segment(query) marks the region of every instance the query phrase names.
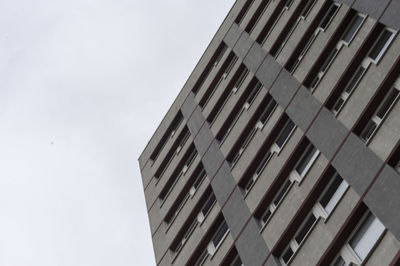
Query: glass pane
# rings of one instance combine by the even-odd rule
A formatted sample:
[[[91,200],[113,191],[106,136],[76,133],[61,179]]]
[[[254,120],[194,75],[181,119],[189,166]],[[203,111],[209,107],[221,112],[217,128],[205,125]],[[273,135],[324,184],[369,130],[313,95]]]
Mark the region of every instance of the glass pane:
[[[393,88],[392,89],[385,99],[384,100],[382,104],[379,108],[376,115],[380,118],[383,119],[388,112],[390,108],[391,108],[398,97],[400,92],[397,89]]]
[[[233,266],[241,266],[243,265],[241,260],[239,256],[240,255],[237,255],[234,260],[232,264],[230,265]]]
[[[272,113],[272,112],[276,106],[276,102],[271,98],[271,99],[266,108],[260,117],[260,119],[259,119],[262,124],[265,124],[266,122],[269,118]]]
[[[212,241],[215,247],[217,247],[220,243],[228,230],[228,227],[226,223],[224,222],[223,224],[217,233],[214,237]]]
[[[249,104],[251,104],[260,90],[262,86],[260,82],[259,81],[251,91],[246,101]]]
[[[323,197],[320,202],[321,204],[325,209],[328,214],[330,214],[337,204],[342,197],[348,187],[348,183],[339,176],[337,176],[331,186]]]
[[[313,215],[315,214],[311,214],[303,225],[299,232],[298,233],[295,238],[296,242],[300,245],[307,235],[316,221],[318,219]]]
[[[328,11],[326,15],[323,19],[320,24],[320,29],[321,27],[324,31],[326,29],[335,13],[338,8],[338,6],[333,4]]]
[[[338,112],[340,110],[344,103],[344,100],[341,98],[340,97],[334,106],[333,109],[334,112]]]
[[[262,222],[265,224],[268,220],[272,213],[271,212],[269,208],[266,213],[265,211],[265,213],[262,218]]]
[[[260,174],[267,164],[272,156],[272,154],[269,150],[268,152],[264,157],[257,168],[256,173],[257,175],[261,175]]]
[[[288,179],[284,184],[282,188],[278,194],[273,202],[275,206],[279,206],[278,205],[282,199],[289,189],[292,182]]]
[[[345,262],[341,256],[339,256],[334,263],[333,266],[344,266],[346,265]]]
[[[303,157],[300,162],[296,168],[296,170],[299,174],[301,176],[307,167],[309,163],[313,157],[315,152],[317,151],[313,145],[309,145]]]
[[[212,194],[210,198],[207,201],[203,207],[202,210],[203,215],[205,216],[209,211],[213,205],[216,199],[214,194]]]
[[[357,15],[355,19],[353,20],[351,25],[348,29],[346,33],[344,35],[342,39],[347,43],[348,43],[352,40],[354,36],[357,32],[361,25],[361,22],[362,24],[364,18],[358,15]]]
[[[331,64],[338,53],[339,51],[336,47],[330,54],[325,61],[321,69],[321,72],[325,72],[326,70],[330,65]]]
[[[315,2],[317,0],[309,0],[303,10],[301,16],[303,17],[307,16],[308,13]]]
[[[371,120],[370,120],[367,125],[364,129],[360,136],[364,141],[368,141],[374,132],[377,127],[377,125]]]
[[[288,124],[287,122],[286,126],[276,141],[276,145],[277,144],[279,148],[283,148],[282,147],[288,138],[293,129],[294,129],[295,125],[289,118]]]
[[[346,88],[345,90],[349,95],[352,92],[358,83],[359,81],[362,77],[366,70],[365,68],[361,67],[360,67],[355,74]]]
[[[282,258],[282,260],[286,263],[290,260],[294,253],[293,250],[289,247],[283,255]]]
[[[394,33],[385,29],[383,33],[380,36],[378,40],[372,49],[369,54],[369,57],[374,60],[377,60],[383,53],[386,48],[386,44],[391,38],[391,37]]]
[[[358,230],[349,243],[361,260],[364,260],[380,237],[383,232],[384,232],[385,228],[381,222],[371,213],[370,213],[364,221],[360,228]]]

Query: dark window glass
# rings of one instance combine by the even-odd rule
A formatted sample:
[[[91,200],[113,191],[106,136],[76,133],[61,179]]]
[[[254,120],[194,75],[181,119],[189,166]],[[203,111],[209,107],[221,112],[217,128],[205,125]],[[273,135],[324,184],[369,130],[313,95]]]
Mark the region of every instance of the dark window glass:
[[[372,59],[375,60],[384,52],[383,49],[384,49],[386,44],[394,33],[385,29],[379,38],[370,52],[368,56]]]
[[[360,136],[364,141],[368,141],[369,139],[372,135],[377,127],[377,125],[371,120],[370,120],[367,125],[364,129]]]
[[[344,103],[344,100],[341,98],[340,97],[334,106],[333,109],[336,113],[337,112],[340,110]]]
[[[292,183],[289,179],[287,179],[282,188],[273,202],[275,206],[279,206],[278,205],[290,187]]]
[[[364,18],[359,15],[357,15],[353,20],[351,23],[350,27],[347,30],[342,39],[347,43],[349,43],[353,38],[357,32],[360,27],[362,22],[363,22]]]
[[[282,257],[283,261],[286,263],[290,260],[294,253],[292,249],[289,247],[285,252]]]
[[[202,211],[203,215],[206,215],[209,211],[213,205],[216,200],[215,196],[213,193],[210,198],[209,198],[204,206],[203,205]]]
[[[282,147],[288,138],[293,129],[294,129],[295,125],[290,119],[289,120],[286,126],[276,141],[276,145],[277,144],[279,148],[283,148]]]
[[[377,113],[377,116],[382,119],[383,119],[395,102],[398,98],[399,94],[399,91],[396,89],[394,87],[385,99],[383,103],[380,107]]]
[[[226,223],[224,222],[220,229],[219,229],[217,233],[214,237],[212,241],[215,247],[217,247],[222,240],[226,233],[228,229],[228,227]]]
[[[301,229],[296,236],[295,239],[298,244],[301,244],[310,230],[311,228],[314,224],[317,219],[314,215],[315,214],[311,214],[308,218],[304,224]]]
[[[263,223],[266,223],[271,215],[272,214],[270,210],[268,208],[267,213],[266,211],[262,218]]]
[[[314,3],[315,3],[316,0],[309,0],[306,5],[302,11],[301,15],[302,17],[306,17]]]
[[[276,106],[277,105],[275,101],[271,98],[271,99],[266,108],[260,117],[260,122],[263,124],[267,123],[266,122],[269,118],[272,113],[272,112]]]
[[[338,188],[342,182],[342,178],[338,175],[337,174],[334,180],[330,185],[328,189],[323,196],[320,201],[320,204],[325,208]]]
[[[352,78],[350,82],[346,88],[345,91],[350,94],[354,89],[358,83],[365,72],[367,70],[363,67],[360,67]]]
[[[338,8],[338,6],[334,4],[332,4],[332,5],[323,19],[320,24],[320,27],[324,30],[326,29],[329,24],[329,23],[335,14]]]
[[[301,175],[303,172],[316,151],[315,147],[313,145],[309,145],[309,146],[306,151],[303,157],[300,162],[296,168],[297,172]]]

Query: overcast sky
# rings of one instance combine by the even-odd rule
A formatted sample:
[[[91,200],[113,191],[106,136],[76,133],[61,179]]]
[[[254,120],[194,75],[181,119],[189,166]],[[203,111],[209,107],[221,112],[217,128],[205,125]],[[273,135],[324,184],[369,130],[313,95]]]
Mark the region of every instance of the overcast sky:
[[[235,0],[170,0],[156,1],[134,0],[0,0],[0,266],[84,266],[155,265],[141,179],[137,159]]]

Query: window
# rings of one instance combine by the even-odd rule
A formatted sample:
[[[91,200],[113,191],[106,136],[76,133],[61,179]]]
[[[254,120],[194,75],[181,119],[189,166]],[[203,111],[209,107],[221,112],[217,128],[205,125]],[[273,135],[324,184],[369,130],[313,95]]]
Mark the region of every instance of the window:
[[[183,120],[183,116],[181,112],[179,110],[179,112],[175,117],[166,131],[154,150],[151,155],[150,158],[154,164],[155,161],[158,157],[161,151],[167,142],[169,138],[172,138]],[[158,178],[157,175],[156,178]]]
[[[275,196],[271,204],[269,205],[261,216],[260,220],[261,230],[262,230],[269,221],[272,216],[278,207],[279,205],[290,189],[293,183],[290,179],[287,179],[283,184],[276,195]]]
[[[230,59],[229,63],[225,69],[223,75],[221,76],[225,79],[228,75],[232,69],[236,62],[238,58],[236,55],[233,55]]]
[[[230,265],[231,266],[243,266],[243,264],[238,254],[237,254],[233,261]]]
[[[325,210],[326,214],[325,218],[331,213],[338,203],[343,196],[349,186],[349,184],[337,174],[335,174],[333,179],[330,184],[329,184],[327,189],[323,194],[319,202],[323,209]]]
[[[200,266],[204,264],[204,263],[208,257],[209,254],[208,254],[207,250],[204,250],[194,265],[196,266]]]
[[[275,145],[278,153],[281,150],[286,143],[289,138],[294,131],[296,127],[292,120],[288,119],[283,129],[278,137],[275,142]]]
[[[385,28],[380,35],[369,53],[368,56],[370,58],[376,63],[379,62],[380,59],[383,55],[389,46],[392,40],[394,39],[395,35],[395,31],[388,28]]]
[[[301,183],[301,181],[308,172],[313,164],[317,158],[320,152],[310,143],[303,154],[300,160],[295,168],[295,171],[292,171],[295,173],[294,180],[296,180]]]
[[[216,67],[221,60],[224,55],[226,50],[227,50],[227,46],[224,44],[222,48],[218,51],[218,54],[214,62],[214,67]]]
[[[244,104],[245,109],[248,109],[249,107],[253,102],[260,90],[261,90],[262,86],[260,82],[257,82],[253,89],[251,91],[247,99],[246,98],[245,106]]]
[[[239,88],[240,88],[243,83],[249,72],[247,68],[243,68],[243,69],[235,84],[233,90],[235,94]]]
[[[216,201],[215,195],[212,192],[211,194],[205,203],[202,207],[200,212],[199,213],[197,217],[197,221],[201,224],[204,220],[207,215],[210,211]]]
[[[332,63],[336,57],[340,50],[341,49],[337,47],[333,49],[325,60],[323,64],[318,73],[311,83],[310,88],[312,92],[317,86],[326,72],[329,67]]]
[[[223,221],[223,222],[213,237],[210,243],[207,248],[210,255],[213,255],[221,244],[229,232],[229,229],[225,221]]]
[[[288,265],[293,258],[300,246],[311,231],[314,226],[318,220],[318,218],[312,213],[308,215],[308,216],[298,230],[295,236],[290,242],[288,246],[281,257],[280,260],[283,265]]]
[[[325,31],[329,25],[339,8],[339,5],[335,3],[333,3],[330,7],[328,11],[322,20],[319,26],[323,31]]]
[[[263,112],[261,115],[259,120],[262,125],[265,125],[266,123],[269,119],[275,109],[277,105],[277,104],[273,98],[271,97],[269,102],[267,103]]]
[[[268,5],[271,0],[263,0],[258,7],[254,13],[254,15],[253,15],[245,29],[246,32],[250,34],[253,31],[261,17]]]
[[[365,15],[357,14],[350,24],[342,38],[343,41],[348,45],[352,40],[357,33],[366,17]]]
[[[194,160],[194,159],[197,155],[197,151],[195,148],[188,157],[185,164],[182,169],[182,173],[185,174],[191,164]]]
[[[190,189],[189,193],[191,197],[193,196],[200,186],[202,182],[206,176],[206,173],[204,169],[202,169],[198,176],[196,178],[191,188]]]
[[[306,4],[301,13],[301,16],[299,16],[303,19],[305,19],[314,5],[316,1],[317,0],[308,0]]]
[[[299,53],[299,54],[295,59],[291,59],[287,65],[285,66],[287,70],[291,73],[293,73],[297,68],[297,67],[303,58],[320,32],[325,31],[328,27],[332,19],[335,15],[339,8],[339,4],[335,3],[332,3],[328,9],[328,10],[325,15],[321,20],[318,26],[314,32],[309,38],[307,42],[305,42],[304,46],[300,48]]]
[[[355,232],[341,250],[339,255],[335,262],[335,265],[343,265],[344,261],[345,265],[354,264],[359,265],[365,262],[366,259],[372,250],[378,242],[385,231],[384,225],[370,212],[364,217],[361,223],[355,231]]]
[[[230,163],[231,168],[233,168],[248,145],[249,144],[259,128],[259,127],[257,124],[256,126],[252,128],[252,129],[247,136],[243,142],[237,153],[235,155]]]
[[[360,137],[364,142],[368,143],[372,138],[381,124],[393,107],[399,98],[400,92],[398,88],[400,88],[400,79],[398,79],[395,84],[395,86],[391,88],[375,112],[362,131]]]
[[[257,167],[256,171],[255,172],[252,176],[247,182],[244,187],[244,192],[246,196],[258,178],[262,171],[268,163],[271,158],[273,154],[272,152],[268,151],[263,158]]]
[[[349,98],[351,94],[359,83],[366,71],[366,70],[367,69],[362,66],[360,66],[355,73],[349,82],[340,96],[340,97],[333,106],[332,111],[336,116],[340,111],[346,102]]]

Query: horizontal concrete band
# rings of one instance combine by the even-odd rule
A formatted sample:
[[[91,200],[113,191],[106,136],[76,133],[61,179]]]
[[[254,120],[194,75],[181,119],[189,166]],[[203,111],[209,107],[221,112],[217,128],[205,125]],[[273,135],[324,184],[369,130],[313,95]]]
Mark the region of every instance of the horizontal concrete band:
[[[195,136],[194,141],[197,150],[202,159],[202,162],[208,177],[211,182],[211,186],[216,197],[217,201],[222,208],[222,212],[231,233],[235,240],[235,245],[242,262],[246,265],[261,265],[270,252],[263,238],[259,233],[259,229],[248,207],[243,199],[242,194],[237,186],[233,177],[229,166],[226,161],[212,132],[201,111],[201,109],[196,103],[193,95],[189,95],[182,106],[181,110],[187,121],[187,125],[192,135]]]
[[[355,135],[351,132],[328,110],[304,87],[268,54],[261,64],[258,56],[266,54],[265,50],[259,45],[245,32],[236,25],[230,29],[224,40],[227,45],[231,45],[234,40],[239,40],[231,48],[247,67],[260,81],[264,87],[269,87],[275,78],[277,78],[270,90],[270,94],[283,108],[287,107],[287,113],[296,125],[306,132],[306,136],[313,144],[329,160],[333,159],[332,164],[341,176],[350,184],[360,197],[367,192],[365,202],[370,209],[384,224],[399,241],[400,239],[400,225],[395,218],[399,216],[396,209],[389,206],[399,206],[400,200],[395,188],[400,188],[400,175],[392,169],[392,171],[386,170],[380,174],[378,180],[368,192],[367,190],[377,175],[380,168],[384,166],[384,162]],[[382,197],[392,204],[383,206]],[[387,192],[386,185],[391,186]],[[235,47],[241,45],[245,47]],[[385,166],[385,169],[391,167]]]

